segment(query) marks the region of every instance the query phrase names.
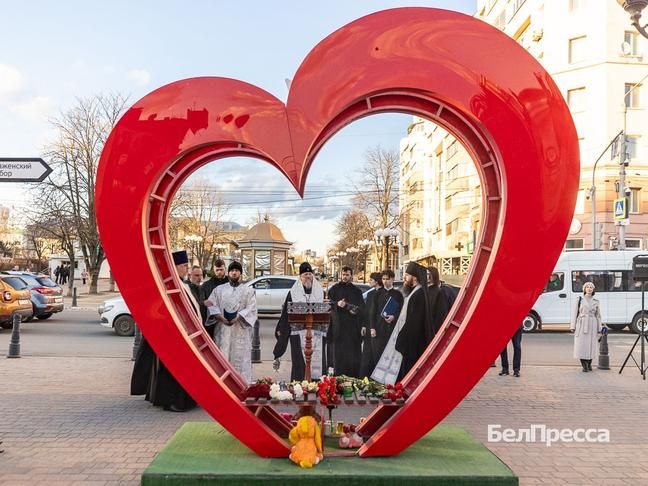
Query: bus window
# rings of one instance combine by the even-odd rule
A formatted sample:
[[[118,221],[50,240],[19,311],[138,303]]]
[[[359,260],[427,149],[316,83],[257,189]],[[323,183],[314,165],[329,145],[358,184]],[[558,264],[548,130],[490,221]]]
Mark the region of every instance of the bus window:
[[[581,293],[582,291],[583,284],[587,282],[592,282],[595,286],[596,293],[609,291],[610,287],[607,281],[609,277],[607,271],[572,271],[572,292]]]
[[[564,273],[560,272],[554,272],[550,277],[548,282],[544,291],[545,293],[563,290],[564,286]]]

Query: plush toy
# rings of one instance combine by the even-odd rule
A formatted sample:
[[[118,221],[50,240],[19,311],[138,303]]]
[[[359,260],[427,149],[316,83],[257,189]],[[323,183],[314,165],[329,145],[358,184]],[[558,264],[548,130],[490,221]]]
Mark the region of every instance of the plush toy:
[[[315,418],[311,416],[302,416],[297,422],[296,426],[289,432],[289,439],[293,446],[289,458],[298,465],[303,468],[310,468],[317,464],[323,459],[321,431]]]
[[[344,434],[340,436],[338,443],[340,448],[359,448],[363,443],[363,439],[357,434],[355,425],[345,425],[343,429]]]

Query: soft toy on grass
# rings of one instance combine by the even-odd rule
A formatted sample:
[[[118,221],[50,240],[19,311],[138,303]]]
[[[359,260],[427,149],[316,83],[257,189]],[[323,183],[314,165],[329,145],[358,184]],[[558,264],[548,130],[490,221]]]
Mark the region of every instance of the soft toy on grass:
[[[321,431],[316,420],[311,416],[302,416],[297,422],[296,426],[292,428],[289,434],[289,439],[293,446],[289,458],[299,466],[305,468],[310,468],[317,464],[323,459]]]

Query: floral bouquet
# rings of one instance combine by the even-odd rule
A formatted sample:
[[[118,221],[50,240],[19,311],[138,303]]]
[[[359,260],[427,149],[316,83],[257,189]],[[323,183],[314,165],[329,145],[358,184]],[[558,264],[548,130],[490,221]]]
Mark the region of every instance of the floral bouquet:
[[[403,385],[399,382],[394,385],[387,385],[386,390],[382,398],[387,398],[393,401],[403,398],[404,390]]]
[[[335,407],[339,399],[339,395],[338,395],[336,378],[333,376],[324,376],[318,384],[318,396],[322,405]]]

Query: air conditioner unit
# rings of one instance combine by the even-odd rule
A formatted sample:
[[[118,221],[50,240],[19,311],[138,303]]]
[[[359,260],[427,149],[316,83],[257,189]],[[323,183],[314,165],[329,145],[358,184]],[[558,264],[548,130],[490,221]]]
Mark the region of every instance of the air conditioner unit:
[[[627,56],[628,56],[632,55],[632,49],[631,45],[627,42],[623,42],[621,45],[621,49],[622,55]]]

